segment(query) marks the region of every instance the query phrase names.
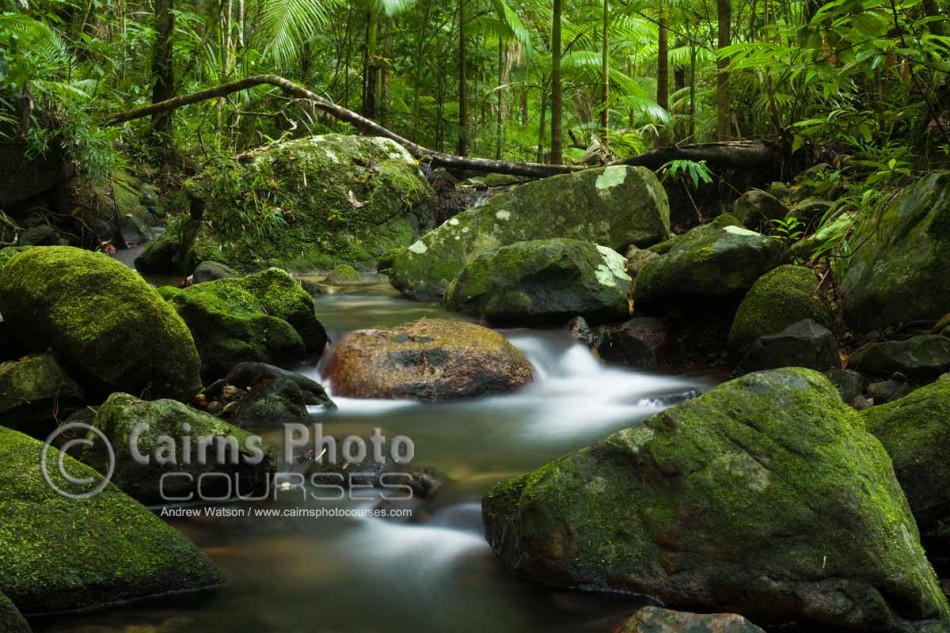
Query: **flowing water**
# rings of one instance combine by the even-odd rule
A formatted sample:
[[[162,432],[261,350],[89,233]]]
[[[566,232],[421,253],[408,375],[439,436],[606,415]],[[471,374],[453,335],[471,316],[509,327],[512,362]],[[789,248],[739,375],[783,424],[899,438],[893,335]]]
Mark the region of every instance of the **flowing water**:
[[[239,632],[318,631],[330,633],[461,631],[504,633],[510,631],[609,631],[618,618],[643,604],[630,596],[600,595],[548,590],[513,577],[502,569],[483,538],[479,499],[492,484],[531,470],[710,387],[715,379],[642,373],[606,368],[562,331],[507,330],[503,333],[531,359],[538,377],[535,383],[517,394],[454,404],[431,404],[334,398],[340,408],[334,412],[313,411],[312,422],[322,423],[324,435],[369,437],[377,426],[386,437],[405,435],[415,443],[414,467],[433,467],[447,482],[433,501],[415,506],[413,519],[268,517],[252,516],[174,518],[166,519],[204,549],[228,577],[229,584],[215,595],[172,599],[39,623],[38,631],[136,632],[221,631]],[[391,326],[425,316],[455,318],[434,305],[408,302],[388,288],[372,286],[316,298],[317,312],[333,337],[354,329]],[[256,509],[308,507],[369,508],[374,501],[306,502],[293,490],[269,501],[229,506],[248,513]],[[301,370],[321,381],[320,367]],[[266,432],[262,435],[277,442],[278,432]]]

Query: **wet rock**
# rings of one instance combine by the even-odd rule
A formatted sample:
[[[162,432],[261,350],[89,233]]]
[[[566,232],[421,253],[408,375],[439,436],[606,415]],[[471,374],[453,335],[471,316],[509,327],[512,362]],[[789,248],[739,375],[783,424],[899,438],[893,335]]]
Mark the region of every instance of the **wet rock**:
[[[756,281],[741,303],[730,330],[728,343],[730,358],[733,363],[738,362],[759,337],[777,334],[793,324],[806,319],[810,319],[830,330],[834,327],[834,317],[830,308],[813,294],[818,286],[818,280],[811,269],[799,266],[785,265],[771,270]]]
[[[648,246],[669,236],[669,208],[665,190],[651,171],[640,167],[611,166],[538,180],[514,188],[458,215],[424,236],[394,260],[389,274],[392,285],[409,298],[421,300],[437,300],[466,264],[479,255],[517,242],[555,238],[573,239],[591,242],[622,251],[630,245]]]
[[[308,405],[332,409],[337,408],[320,384],[300,374],[262,363],[240,363],[232,368],[225,377],[206,388],[203,394],[209,405],[209,411],[218,415],[240,427],[260,427],[276,425],[291,421],[300,421],[308,416]]]
[[[413,323],[393,328],[355,331],[343,337],[334,348],[326,364],[325,374],[331,382],[333,393],[342,397],[395,399],[406,398],[428,401],[440,401],[500,394],[515,391],[533,380],[533,369],[527,359],[502,335],[487,328],[464,322],[434,319],[422,319]]]
[[[630,315],[629,295],[632,281],[625,271],[625,259],[612,249],[577,240],[552,239],[520,242],[478,256],[467,264],[447,288],[445,303],[450,310],[483,317],[491,324],[503,327],[548,325],[563,325],[574,316],[582,316],[593,324],[622,320]]]
[[[7,597],[0,593],[0,632],[7,633],[31,633],[31,629],[27,622],[13,603]]]
[[[550,586],[654,595],[667,606],[740,613],[761,623],[800,623],[811,630],[823,626],[881,632],[930,625],[934,631],[947,626],[950,608],[917,537],[917,527],[883,447],[825,377],[810,370],[795,368],[750,374],[669,409],[588,448],[570,454],[528,474],[493,487],[482,503],[488,542],[509,570]]]
[[[654,607],[644,607],[635,614],[614,628],[611,633],[766,633],[761,629],[738,614],[700,614],[675,611]]]
[[[335,267],[331,270],[324,283],[334,285],[351,285],[363,283],[363,279],[359,272],[351,266],[343,264]]]
[[[652,259],[658,256],[656,252],[631,246],[627,251],[626,256],[627,260],[626,269],[631,278],[635,278],[647,263]]]
[[[950,171],[936,171],[927,175],[909,187],[897,198],[882,210],[866,214],[855,227],[850,243],[862,245],[850,257],[848,267],[841,281],[844,315],[850,325],[860,331],[888,328],[923,320],[932,322],[950,311]]]
[[[0,511],[3,517],[3,529],[0,533],[0,587],[25,615],[29,615],[95,608],[166,594],[210,589],[221,585],[224,579],[206,556],[175,529],[110,484],[96,496],[83,500],[63,497],[42,479],[40,466],[41,442],[0,426]],[[67,455],[62,461],[72,478],[102,480],[98,473]],[[53,467],[50,471],[51,481],[62,490],[75,490]],[[56,449],[49,448],[46,463],[55,465],[60,457]]]
[[[114,391],[124,391],[153,398],[169,397],[189,401],[200,388],[198,353],[191,335],[181,318],[138,274],[108,256],[69,247],[34,247],[17,254],[4,265],[0,274],[0,304],[5,322],[19,342],[29,349],[41,352],[53,347],[69,374],[83,386],[90,397],[102,397]]]
[[[895,472],[921,530],[926,535],[931,534],[950,521],[950,461],[946,457],[946,450],[950,442],[950,381],[943,381],[914,391],[905,397],[865,410],[862,415],[869,431],[878,437],[891,457]],[[950,546],[950,540],[944,539],[944,547]]]
[[[0,425],[15,429],[39,439],[44,439],[57,425],[58,420],[68,416],[83,403],[84,395],[80,386],[70,378],[52,355],[43,354],[19,360],[0,363]]]
[[[823,371],[840,366],[835,337],[831,331],[809,319],[805,319],[789,326],[777,334],[760,337],[752,346],[735,368],[735,375],[740,375],[755,371],[788,367],[802,367]]]
[[[895,372],[900,372],[912,381],[925,382],[933,380],[941,374],[950,370],[950,338],[934,335],[923,335],[900,341],[890,341],[868,345],[852,355],[850,365],[856,370],[868,376],[881,377],[891,376]]]
[[[833,368],[825,372],[825,374],[838,390],[841,396],[843,401],[854,406],[854,404],[864,393],[867,381],[863,375],[856,371],[845,369]]]
[[[667,323],[660,319],[648,317],[638,317],[619,325],[608,326],[601,328],[593,346],[601,358],[608,363],[633,368],[651,369],[671,367],[678,357],[675,340]]]
[[[146,504],[174,503],[199,498],[228,498],[238,494],[248,496],[268,489],[268,478],[277,470],[273,449],[261,443],[260,439],[214,417],[172,400],[142,401],[128,394],[115,393],[98,410],[93,426],[105,433],[115,450],[115,468],[111,482],[130,496]],[[93,441],[80,456],[80,460],[103,473],[109,466],[103,443],[90,433],[88,439]],[[149,459],[145,465],[133,458],[137,453]],[[187,473],[171,477],[161,478],[165,473]],[[183,438],[190,438],[189,449],[184,449]],[[202,437],[208,440],[207,449],[201,449]],[[207,473],[217,473],[224,476],[207,477]]]
[[[906,376],[899,372],[895,372],[888,380],[872,382],[868,385],[866,395],[873,403],[879,405],[895,401],[908,395],[913,391],[913,387],[909,382]]]
[[[198,284],[176,292],[169,290],[169,301],[191,330],[202,361],[202,375],[207,381],[225,376],[233,366],[242,362],[260,362],[287,367],[320,357],[328,341],[327,333],[315,314],[313,299],[295,279],[280,269],[273,268],[256,274],[238,278],[222,279]]]
[[[634,298],[637,304],[661,304],[671,302],[688,302],[741,297],[764,274],[788,261],[788,254],[779,241],[749,230],[729,225],[723,227],[721,221],[695,228],[676,239],[668,253],[648,261],[636,277],[634,288]]]
[[[240,273],[226,265],[219,262],[209,260],[201,263],[195,268],[191,276],[194,284],[224,279],[228,279],[240,276]]]
[[[744,193],[734,202],[732,214],[744,227],[755,230],[762,230],[768,228],[772,220],[784,219],[788,211],[787,207],[773,195],[758,189],[750,189]]]

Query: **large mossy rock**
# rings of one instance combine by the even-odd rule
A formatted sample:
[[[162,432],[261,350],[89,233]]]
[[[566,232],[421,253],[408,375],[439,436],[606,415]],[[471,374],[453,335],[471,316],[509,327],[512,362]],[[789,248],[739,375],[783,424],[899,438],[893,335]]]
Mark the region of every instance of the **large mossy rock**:
[[[610,633],[765,633],[762,629],[737,614],[700,614],[675,611],[654,607],[645,607],[613,629]]]
[[[898,371],[912,381],[923,382],[932,380],[944,373],[950,371],[950,338],[939,335],[921,335],[900,341],[889,341],[871,344],[855,352],[850,359],[850,366],[863,374],[886,379]]]
[[[66,498],[55,492],[41,476],[41,443],[18,432],[0,427],[0,566],[0,591],[8,596],[26,616],[98,607],[174,592],[193,591],[219,586],[223,581],[213,564],[195,545],[114,486],[109,485],[99,495],[86,499]],[[65,455],[64,466],[71,477],[101,479],[97,472]],[[55,470],[60,454],[50,447],[47,456],[51,481],[63,490],[71,490],[70,483]]]
[[[484,204],[463,212],[421,238],[393,260],[389,273],[392,285],[409,298],[430,301],[441,297],[450,283],[464,266],[480,254],[521,241],[563,238],[592,242],[623,252],[631,245],[646,246],[664,239],[669,235],[669,206],[665,191],[653,173],[642,167],[612,166],[598,169],[590,169],[527,183],[489,200]]]
[[[849,325],[861,331],[894,327],[920,320],[935,321],[950,310],[950,171],[939,171],[928,175],[907,189],[895,200],[880,211],[870,214],[856,226],[850,243],[856,245],[841,283],[844,315]]]
[[[197,260],[212,259],[240,269],[251,270],[273,265],[292,270],[331,266],[341,263],[371,265],[381,253],[398,246],[406,246],[435,225],[434,193],[413,158],[401,147],[389,139],[329,134],[278,143],[250,153],[244,163],[211,167],[187,184],[190,194],[204,203],[203,225],[193,246]]]
[[[614,250],[588,242],[563,239],[550,239],[516,243],[478,256],[464,268],[449,286],[446,295],[446,305],[450,310],[483,317],[490,323],[500,326],[562,325],[575,316],[581,316],[594,324],[622,320],[629,317],[631,280],[625,269],[625,259]]]
[[[950,380],[946,379],[914,391],[909,395],[890,403],[870,408],[862,412],[868,430],[878,437],[891,457],[894,469],[922,531],[926,532],[934,528],[938,522],[947,523],[950,519],[950,464],[946,455],[950,440]]]
[[[190,332],[178,314],[135,272],[108,256],[69,247],[34,247],[18,254],[8,261],[0,274],[0,313],[18,340],[34,351],[45,351],[51,347],[59,354],[68,372],[93,395],[102,397],[114,391],[123,391],[151,398],[191,399],[201,387],[199,375],[200,361]]]
[[[202,374],[207,381],[222,377],[235,365],[242,362],[261,362],[282,366],[289,366],[320,357],[328,341],[326,331],[315,315],[313,299],[294,278],[276,267],[240,278],[221,279],[197,284],[180,291],[164,291],[174,307],[190,329],[201,357]]]
[[[896,631],[924,623],[934,631],[946,631],[950,608],[920,544],[916,525],[884,449],[823,375],[799,367],[751,374],[724,384],[702,396],[649,418],[643,425],[625,429],[602,441],[493,488],[482,502],[489,543],[509,569],[550,586],[626,592],[654,596],[668,606],[740,613],[763,624],[796,622],[865,631]]]
[[[755,230],[761,230],[770,226],[771,221],[784,219],[788,212],[787,207],[778,199],[768,192],[757,189],[750,189],[741,195],[735,202],[733,206],[732,215],[746,227]]]
[[[175,502],[199,497],[199,479],[206,473],[221,473],[229,479],[216,475],[205,479],[200,486],[201,494],[219,498],[238,494],[246,496],[268,490],[269,478],[277,468],[273,450],[248,433],[209,414],[198,411],[174,400],[144,401],[125,393],[114,393],[98,410],[93,426],[103,432],[115,450],[114,472],[110,482],[138,501],[148,504]],[[108,458],[101,441],[90,435],[90,443],[80,456],[80,460],[103,473],[108,466]],[[133,444],[139,456],[147,456],[149,464],[142,464],[134,459]],[[187,454],[182,449],[184,437],[191,437]],[[199,438],[209,438],[208,448],[202,449],[199,444]],[[176,475],[162,479],[166,473],[187,473],[190,477]],[[162,436],[173,439],[173,450]],[[171,462],[161,463],[158,456]]]
[[[634,300],[648,304],[678,303],[709,299],[716,300],[733,299],[749,290],[758,279],[771,270],[788,262],[789,256],[784,246],[777,240],[743,228],[727,224],[731,218],[695,228],[673,241],[671,248],[664,255],[648,260],[636,277],[634,288]]]
[[[0,593],[0,633],[31,633],[31,629],[29,625],[17,608],[7,597]]]
[[[410,399],[441,401],[501,394],[514,391],[534,380],[533,368],[527,358],[503,336],[493,330],[465,322],[435,319],[421,319],[410,324],[387,329],[353,331],[338,342],[327,362],[325,372],[331,383],[331,391],[336,396],[359,398]]]
[[[59,419],[63,419],[83,404],[84,396],[81,388],[65,371],[51,354],[41,354],[20,360],[0,363],[0,425],[21,431],[38,439],[43,439],[56,427]]]
[[[800,320],[810,319],[830,330],[834,328],[834,316],[829,307],[814,294],[819,283],[813,271],[807,267],[787,265],[773,269],[756,281],[741,303],[730,330],[728,343],[730,358],[733,362],[738,361],[755,341],[763,336],[776,334]]]

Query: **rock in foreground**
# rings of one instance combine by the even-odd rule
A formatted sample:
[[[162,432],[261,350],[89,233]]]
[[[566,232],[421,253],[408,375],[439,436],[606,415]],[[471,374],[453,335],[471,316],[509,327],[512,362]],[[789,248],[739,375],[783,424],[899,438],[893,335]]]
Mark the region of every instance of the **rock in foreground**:
[[[601,442],[492,489],[482,504],[489,543],[509,569],[550,586],[630,592],[654,596],[667,605],[740,613],[759,622],[825,625],[864,631],[898,631],[912,624],[946,628],[950,609],[918,539],[917,528],[885,452],[824,376],[806,369],[786,369],[747,375],[648,419],[643,426],[626,429]]]
[[[533,380],[533,368],[523,354],[502,335],[490,329],[465,322],[433,319],[422,319],[411,324],[387,329],[353,331],[341,339],[328,359],[325,372],[330,380],[334,396],[361,398],[399,399],[404,398],[432,401],[450,400],[507,393],[518,389]]]
[[[16,607],[7,597],[0,593],[0,633],[30,633],[31,630],[27,622]]]
[[[190,399],[201,387],[199,372],[200,362],[193,338],[181,318],[137,273],[105,255],[68,247],[35,247],[23,251],[8,261],[0,274],[0,307],[4,320],[20,342],[33,350],[41,352],[51,347],[60,354],[69,374],[95,395],[104,396],[117,390],[152,398]]]
[[[669,234],[669,208],[665,190],[651,171],[641,167],[609,166],[530,182],[457,215],[413,244],[393,261],[389,272],[392,285],[408,297],[422,301],[441,298],[450,283],[466,264],[480,254],[521,241],[561,238],[589,241],[623,252],[629,245],[646,246],[666,238]]]
[[[699,614],[675,611],[654,607],[645,607],[613,629],[612,633],[765,633],[762,629],[739,615],[733,614]]]
[[[625,259],[612,249],[577,240],[551,239],[521,242],[478,256],[464,268],[449,286],[446,295],[446,305],[453,311],[484,317],[489,323],[499,326],[563,325],[573,317],[580,316],[595,324],[629,318],[631,279],[625,269]]]
[[[0,514],[4,518],[0,535],[0,589],[27,615],[93,608],[173,592],[193,591],[215,587],[223,582],[219,573],[203,553],[174,529],[111,485],[93,498],[81,500],[64,498],[49,487],[40,474],[41,443],[17,432],[0,427]],[[74,477],[100,479],[95,471],[67,456],[64,461],[67,471]],[[62,488],[69,490],[69,483],[59,474],[52,474],[52,481]],[[47,459],[54,472],[59,452],[50,448]]]

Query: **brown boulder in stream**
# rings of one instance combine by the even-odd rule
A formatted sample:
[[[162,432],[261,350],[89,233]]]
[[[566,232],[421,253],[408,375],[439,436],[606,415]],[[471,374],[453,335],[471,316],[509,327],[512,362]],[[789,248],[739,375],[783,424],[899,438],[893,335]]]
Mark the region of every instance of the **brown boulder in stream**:
[[[326,373],[331,382],[333,395],[342,397],[395,399],[408,398],[429,401],[451,400],[511,392],[531,382],[534,376],[531,364],[504,336],[493,330],[466,322],[434,319],[422,319],[413,323],[387,329],[362,330],[351,333],[340,340],[327,362]]]

